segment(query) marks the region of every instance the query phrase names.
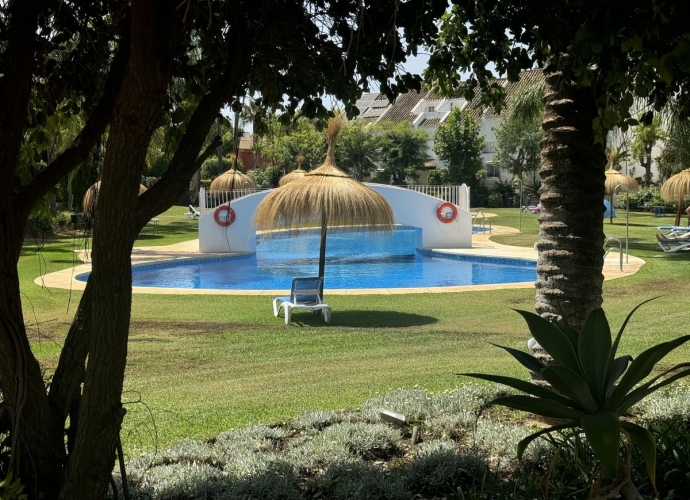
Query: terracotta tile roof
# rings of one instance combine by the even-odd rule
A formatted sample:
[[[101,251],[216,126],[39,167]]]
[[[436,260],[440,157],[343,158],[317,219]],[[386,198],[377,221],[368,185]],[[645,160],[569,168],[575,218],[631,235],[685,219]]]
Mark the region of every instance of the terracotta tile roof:
[[[417,91],[412,91],[405,94],[399,95],[392,107],[389,108],[387,113],[382,117],[382,121],[390,121],[397,123],[404,121],[413,121],[415,117],[411,112],[415,105],[425,96],[428,91],[416,92]]]
[[[381,121],[390,121],[397,123],[404,121],[412,121],[417,117],[410,112],[421,99],[432,100],[442,100],[434,91],[425,89],[420,92],[413,91],[400,95],[392,105],[387,107],[373,107],[374,102],[378,104],[387,99],[384,94],[380,94],[371,101],[370,106],[358,117],[372,121],[377,118]],[[504,78],[497,78],[495,82],[504,87],[506,91],[506,98],[509,99],[520,86],[526,84],[530,85],[544,80],[543,74],[540,68],[521,72],[519,82],[509,82]],[[501,115],[492,107],[488,109],[480,104],[481,96],[481,89],[477,88],[473,99],[466,107],[472,117],[480,123],[484,117],[496,117]],[[438,124],[438,119],[428,118],[422,122],[420,126],[432,126]]]
[[[515,82],[509,82],[504,78],[496,79],[496,82],[505,88],[507,101],[510,99],[517,89],[523,85],[531,85],[544,80],[542,69],[533,69],[521,72],[519,81]],[[477,88],[475,91],[475,96],[466,108],[470,111],[471,116],[477,121],[481,121],[483,117],[495,117],[502,116],[492,107],[488,108],[480,105],[481,93],[481,89]]]
[[[365,119],[374,118],[378,118],[389,108],[385,107],[370,107],[359,116],[359,118]]]
[[[440,122],[440,118],[425,118],[419,125],[419,126],[424,127],[428,127],[438,125]]]

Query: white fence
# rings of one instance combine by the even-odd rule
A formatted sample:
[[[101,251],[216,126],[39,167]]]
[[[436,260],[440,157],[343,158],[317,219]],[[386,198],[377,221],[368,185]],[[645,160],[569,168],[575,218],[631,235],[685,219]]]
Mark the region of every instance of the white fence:
[[[413,185],[401,186],[415,191],[435,197],[454,204],[463,210],[469,212],[470,200],[470,188],[464,184],[460,186],[438,185]]]
[[[240,189],[228,191],[207,191],[202,187],[199,194],[199,204],[201,213],[207,213],[222,204],[237,200],[238,199],[248,195],[269,189],[270,188],[254,188]]]
[[[470,212],[470,188],[464,184],[460,186],[438,185],[408,185],[398,186],[435,197],[448,202],[455,204],[462,210]],[[229,191],[207,191],[201,187],[199,197],[200,213],[207,213],[222,204],[230,202],[251,194],[266,190],[269,188],[258,188],[240,189]]]

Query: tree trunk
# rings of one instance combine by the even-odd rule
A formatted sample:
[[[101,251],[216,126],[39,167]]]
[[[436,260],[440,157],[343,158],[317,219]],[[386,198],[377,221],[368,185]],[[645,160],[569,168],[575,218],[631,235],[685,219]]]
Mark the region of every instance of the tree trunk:
[[[31,352],[25,328],[21,304],[16,260],[11,257],[18,254],[16,247],[17,241],[22,242],[23,238],[5,233],[8,237],[0,239],[0,254],[8,257],[0,259],[0,361],[0,385],[12,425],[12,451],[10,467],[25,485],[29,498],[56,498],[58,494],[64,456],[61,425],[54,419],[47,400],[41,368]]]
[[[563,312],[571,326],[579,329],[590,311],[600,306],[602,302],[604,235],[603,231],[604,169],[606,162],[604,146],[593,142],[592,121],[599,115],[592,89],[578,89],[558,69],[558,62],[567,56],[551,57],[544,70],[547,85],[544,110],[541,177],[542,183],[540,190],[542,209],[539,219],[540,229],[537,246],[538,254],[535,308],[541,316],[551,321],[559,321]]]
[[[139,182],[150,140],[160,118],[170,77],[170,48],[175,24],[181,25],[171,4],[161,5],[155,0],[132,3],[131,50],[120,95],[115,107],[106,150],[94,228],[92,271],[89,280],[92,333],[89,337],[88,359],[79,411],[76,437],[65,474],[60,499],[100,500],[104,496],[114,464],[116,442],[125,412],[121,400],[126,361],[131,305],[131,252],[138,232],[137,211]]]

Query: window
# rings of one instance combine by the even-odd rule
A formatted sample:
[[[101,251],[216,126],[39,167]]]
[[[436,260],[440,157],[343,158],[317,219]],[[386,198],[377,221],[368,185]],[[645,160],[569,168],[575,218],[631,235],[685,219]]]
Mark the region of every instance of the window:
[[[435,111],[435,106],[430,106],[427,108],[427,112],[431,112],[430,113]]]
[[[494,162],[486,162],[484,167],[486,172],[486,177],[500,177],[500,171],[499,169]]]
[[[487,141],[485,141],[485,147],[483,153],[489,154],[494,153],[496,153],[496,146],[495,141],[491,140]]]

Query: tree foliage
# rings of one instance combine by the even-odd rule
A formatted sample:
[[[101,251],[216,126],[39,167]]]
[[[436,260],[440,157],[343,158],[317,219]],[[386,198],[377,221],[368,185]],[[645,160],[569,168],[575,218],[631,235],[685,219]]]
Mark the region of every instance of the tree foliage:
[[[450,113],[447,119],[437,127],[434,136],[434,151],[440,159],[446,163],[448,171],[448,177],[451,182],[459,184],[464,183],[472,187],[478,185],[478,175],[483,167],[481,155],[485,146],[484,136],[480,136],[479,126],[468,112],[455,107]]]
[[[690,5],[681,2],[611,1],[584,0],[576,2],[519,2],[515,1],[499,2],[462,0],[454,3],[453,9],[441,18],[439,43],[433,46],[426,77],[436,89],[448,95],[462,93],[472,98],[478,86],[482,89],[481,102],[501,108],[505,105],[505,89],[493,78],[492,65],[498,73],[516,81],[521,70],[544,65],[549,57],[555,54],[567,54],[571,56],[560,60],[558,69],[564,72],[563,84],[571,79],[580,87],[591,89],[597,101],[598,116],[592,123],[598,142],[604,143],[606,132],[617,125],[624,130],[639,123],[651,124],[652,114],[646,113],[639,119],[630,115],[636,96],[643,99],[659,112],[672,96],[676,96],[678,106],[687,117],[690,108],[690,93],[686,91],[690,76],[690,64],[686,55],[690,52],[690,42],[687,37],[687,20],[690,13]],[[469,79],[461,85],[460,72],[471,72]]]
[[[398,185],[403,184],[406,178],[415,179],[419,176],[415,171],[421,169],[429,159],[427,152],[428,134],[422,129],[413,129],[411,122],[403,121],[398,123],[388,122],[381,122],[377,127],[380,134],[378,139],[379,149],[379,171],[378,178],[383,182]]]
[[[355,178],[361,181],[366,180],[377,167],[376,163],[379,153],[379,135],[376,127],[362,120],[355,120],[346,122],[339,136],[336,149],[336,164]]]
[[[531,122],[528,127],[524,127],[509,119],[500,121],[498,127],[494,129],[496,140],[496,155],[494,160],[499,168],[522,178],[523,173],[534,173],[540,168],[540,143],[542,136],[541,123]]]
[[[632,159],[637,160],[645,171],[644,180],[648,186],[652,181],[652,174],[651,170],[653,158],[653,149],[657,142],[666,138],[666,133],[662,130],[659,117],[655,116],[649,125],[641,124],[636,126],[632,129],[633,137],[631,148],[631,155]]]

